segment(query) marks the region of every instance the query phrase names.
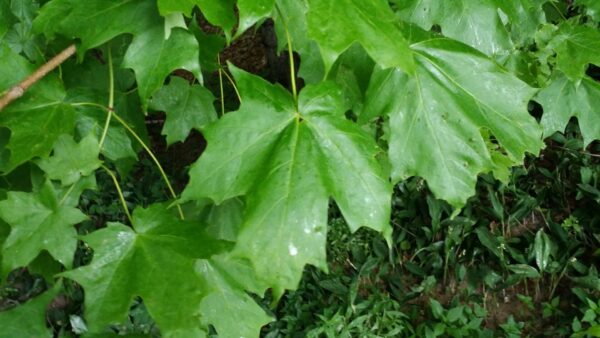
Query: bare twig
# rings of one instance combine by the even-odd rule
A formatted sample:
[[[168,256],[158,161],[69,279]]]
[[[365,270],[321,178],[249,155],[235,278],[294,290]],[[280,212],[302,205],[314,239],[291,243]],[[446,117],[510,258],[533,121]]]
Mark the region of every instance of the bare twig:
[[[20,83],[7,91],[0,99],[0,112],[13,101],[19,98],[34,84],[65,61],[77,51],[75,45],[71,45],[39,68],[32,74]]]

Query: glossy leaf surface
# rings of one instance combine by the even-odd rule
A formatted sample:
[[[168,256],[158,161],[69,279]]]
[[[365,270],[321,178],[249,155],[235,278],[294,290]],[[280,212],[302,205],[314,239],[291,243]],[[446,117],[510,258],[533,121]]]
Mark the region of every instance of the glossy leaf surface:
[[[353,230],[366,226],[385,232],[389,231],[390,186],[374,156],[378,151],[372,139],[356,125],[345,119],[343,101],[337,88],[330,84],[306,87],[301,93],[297,110],[291,95],[281,87],[272,85],[259,78],[234,68],[233,72],[242,96],[242,105],[239,111],[227,115],[216,123],[205,128],[204,133],[209,147],[190,171],[190,183],[182,195],[184,200],[208,197],[218,203],[235,196],[246,195],[246,209],[235,252],[252,261],[259,277],[274,288],[277,295],[287,288],[295,288],[306,263],[326,269],[325,252],[326,221],[329,196],[333,197]],[[272,252],[274,256],[266,257],[264,251]],[[360,211],[366,205],[368,213]]]
[[[329,70],[337,58],[355,42],[359,42],[377,63],[384,67],[398,67],[409,73],[413,73],[415,66],[413,56],[407,41],[398,28],[394,14],[390,9],[386,1],[378,0],[371,1],[351,0],[309,0],[308,23],[308,35],[318,43],[325,63],[325,69]]]
[[[412,48],[416,56],[417,68],[415,76],[411,77],[399,70],[379,70],[374,74],[367,95],[367,102],[362,119],[366,120],[375,116],[389,114],[391,132],[389,156],[393,167],[392,177],[396,181],[415,175],[424,177],[438,198],[446,200],[456,207],[461,207],[474,192],[476,178],[479,173],[493,170],[498,165],[486,144],[486,129],[490,132],[501,147],[500,154],[505,153],[514,166],[522,162],[525,152],[537,153],[542,146],[541,130],[535,120],[528,114],[526,107],[535,90],[502,69],[483,55],[460,43],[447,39],[433,39],[414,44]]]

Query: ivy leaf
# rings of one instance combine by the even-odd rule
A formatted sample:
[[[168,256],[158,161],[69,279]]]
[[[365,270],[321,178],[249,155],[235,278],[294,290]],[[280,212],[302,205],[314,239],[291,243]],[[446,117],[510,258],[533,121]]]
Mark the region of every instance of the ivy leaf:
[[[72,226],[87,219],[85,215],[71,204],[60,201],[66,196],[58,196],[51,182],[47,181],[38,192],[29,193],[21,192],[8,192],[6,200],[0,202],[0,217],[11,226],[11,232],[3,247],[3,266],[5,271],[28,265],[42,250],[46,250],[53,257],[66,267],[71,267],[77,245],[77,230]]]
[[[554,38],[549,42],[548,47],[556,52],[556,56],[557,68],[565,74],[571,81],[579,81],[584,77],[588,64],[592,63],[596,65],[600,66],[600,31],[592,27],[579,25],[575,26],[567,24],[563,24],[559,28]]]
[[[171,210],[166,209],[166,205],[153,205],[146,209],[136,209],[133,214],[132,228],[118,223],[109,223],[106,228],[94,232],[83,239],[94,249],[94,257],[91,264],[74,270],[65,272],[63,276],[74,280],[83,286],[85,290],[86,317],[91,332],[102,331],[106,325],[122,321],[126,315],[133,297],[141,296],[150,314],[157,323],[166,337],[177,336],[194,337],[203,336],[204,328],[200,327],[198,308],[203,296],[203,281],[195,271],[195,261],[199,258],[207,258],[225,249],[228,245],[208,237],[196,223],[180,221]]]
[[[227,115],[203,130],[209,146],[190,171],[190,183],[183,193],[182,200],[210,198],[218,204],[232,197],[246,195],[246,209],[235,252],[251,261],[259,276],[279,294],[286,288],[295,288],[301,276],[305,263],[326,269],[325,246],[328,200],[333,196],[353,231],[365,225],[389,235],[389,224],[391,187],[375,158],[378,150],[373,139],[357,125],[345,119],[344,113],[346,109],[339,89],[330,83],[307,87],[300,93],[298,110],[291,95],[280,86],[271,85],[262,79],[232,67],[243,101],[239,111]]]
[[[217,115],[213,104],[214,98],[211,92],[207,89],[199,85],[191,85],[185,80],[179,77],[172,77],[170,83],[158,91],[149,103],[150,109],[158,111],[163,111],[167,113],[167,118],[162,131],[162,134],[167,136],[167,144],[169,145],[186,139],[192,129],[200,130],[201,127],[217,119]]]
[[[11,136],[6,148],[10,153],[9,159],[0,164],[0,170],[6,173],[11,171],[18,166],[37,156],[43,157],[49,155],[53,145],[61,134],[73,134],[75,122],[75,113],[73,108],[64,102],[66,94],[58,80],[55,76],[49,75],[27,91],[24,96],[7,107],[0,114],[0,127],[5,127],[11,130]],[[8,89],[26,77],[34,71],[34,67],[27,60],[11,51],[6,47],[0,45],[0,93]]]
[[[180,69],[184,69],[193,73],[197,79],[202,79],[199,61],[198,43],[194,36],[187,31],[179,28],[173,29],[169,38],[165,40],[163,27],[156,27],[136,36],[128,49],[123,62],[123,67],[131,68],[135,71],[137,79],[139,96],[142,102],[143,109],[145,110],[147,106],[148,100],[162,85],[165,79],[173,70]]]
[[[415,53],[417,68],[415,76],[411,77],[397,69],[379,70],[374,73],[366,98],[365,111],[360,117],[364,121],[378,115],[389,115],[391,132],[389,154],[393,169],[392,178],[396,181],[415,175],[425,178],[436,197],[446,200],[455,207],[462,207],[468,198],[474,194],[477,175],[482,172],[497,171],[499,163],[485,143],[490,140],[485,135],[489,133],[500,147],[504,155],[516,165],[522,162],[525,152],[537,153],[542,146],[541,129],[525,108],[535,90],[502,69],[495,63],[482,54],[467,46],[449,39],[433,39],[414,44],[412,48]]]
[[[428,31],[435,25],[439,25],[444,35],[465,43],[489,55],[493,55],[503,51],[512,49],[512,44],[498,12],[498,8],[495,4],[496,0],[487,0],[473,1],[467,0],[449,1],[427,0],[411,0],[403,1],[398,0],[394,1],[398,6],[398,14],[404,20],[415,24]]]
[[[54,146],[54,152],[53,156],[47,159],[41,159],[38,163],[41,169],[45,171],[50,179],[61,181],[63,186],[68,186],[73,184],[79,180],[82,176],[89,176],[103,163],[98,159],[99,151],[99,144],[95,137],[90,135],[82,139],[78,145],[71,136],[64,135],[59,138]]]
[[[594,140],[600,139],[600,127],[596,122],[600,114],[600,107],[597,102],[600,102],[600,84],[586,76],[578,83],[571,81],[563,74],[557,73],[553,77],[546,88],[542,89],[538,94],[536,100],[544,107],[544,113],[542,117],[541,123],[544,129],[544,135],[547,137],[558,131],[563,132],[571,117],[577,117],[584,141],[584,146],[588,145]]]
[[[414,59],[408,43],[397,26],[395,14],[390,10],[387,1],[379,0],[370,1],[354,0],[309,0],[308,23],[308,35],[319,44],[327,72],[338,57],[355,42],[360,43],[376,62],[385,68],[390,67],[398,67],[409,73],[413,73],[415,68]]]
[[[47,327],[46,322],[46,312],[51,301],[57,294],[59,290],[58,286],[53,288],[17,307],[7,311],[0,312],[0,327],[3,327],[0,331],[0,338],[29,337],[53,337],[53,333],[51,328]]]
[[[33,22],[34,32],[45,34],[50,40],[55,34],[60,34],[70,38],[81,38],[81,44],[77,51],[81,56],[86,50],[100,45],[119,35],[128,33],[136,35],[144,32],[156,26],[162,26],[162,20],[158,14],[155,1],[137,0],[54,0],[48,2],[42,7],[38,16]]]

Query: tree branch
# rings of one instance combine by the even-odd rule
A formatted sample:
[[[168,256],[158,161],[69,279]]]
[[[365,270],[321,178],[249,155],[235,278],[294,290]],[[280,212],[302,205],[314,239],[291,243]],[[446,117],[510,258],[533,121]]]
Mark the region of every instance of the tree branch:
[[[0,112],[13,101],[19,98],[34,84],[65,61],[77,51],[75,45],[71,45],[39,68],[32,74],[20,83],[7,91],[0,99]]]

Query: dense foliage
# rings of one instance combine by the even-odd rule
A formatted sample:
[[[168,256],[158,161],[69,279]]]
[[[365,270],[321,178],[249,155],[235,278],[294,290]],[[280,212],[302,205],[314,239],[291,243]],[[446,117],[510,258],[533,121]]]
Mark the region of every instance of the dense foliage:
[[[598,154],[600,99],[600,7],[594,0],[489,0],[481,1],[395,0],[391,1],[331,0],[0,0],[0,91],[8,93],[51,58],[75,43],[77,57],[68,59],[0,111],[0,279],[5,281],[0,298],[0,337],[141,334],[170,337],[257,337],[263,328],[264,336],[494,336],[494,328],[510,336],[543,329],[515,321],[515,315],[490,321],[491,305],[520,303],[528,320],[542,307],[542,317],[552,321],[565,311],[559,296],[578,298],[575,313],[544,331],[550,335],[600,335],[600,283],[596,267],[600,232],[597,212],[600,202]],[[258,46],[241,44],[259,35],[264,37],[260,70],[246,62]]]

